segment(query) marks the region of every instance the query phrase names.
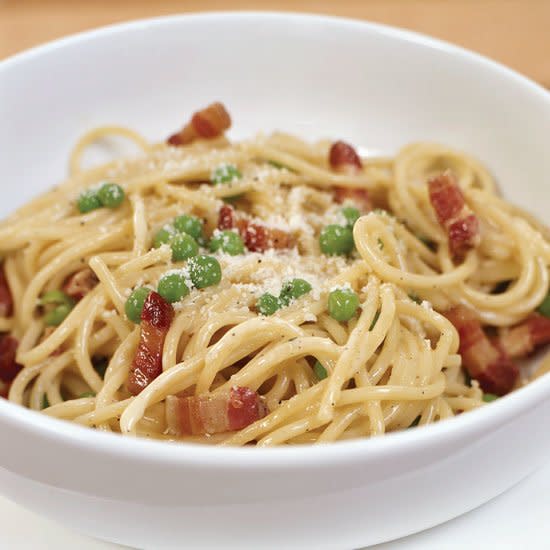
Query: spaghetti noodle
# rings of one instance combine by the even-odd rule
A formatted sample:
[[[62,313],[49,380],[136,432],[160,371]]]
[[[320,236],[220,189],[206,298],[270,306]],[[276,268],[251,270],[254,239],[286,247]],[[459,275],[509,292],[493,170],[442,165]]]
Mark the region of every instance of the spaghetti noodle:
[[[370,436],[430,423],[476,408],[528,381],[515,361],[550,340],[548,292],[550,249],[547,230],[532,217],[498,197],[491,174],[473,158],[439,145],[418,142],[402,149],[395,158],[360,158],[351,146],[342,142],[309,144],[282,132],[233,144],[223,135],[231,121],[221,103],[194,114],[189,124],[162,144],[151,144],[129,129],[114,127],[99,128],[82,137],[72,154],[70,179],[21,208],[0,225],[3,270],[0,285],[0,386],[12,402],[90,427],[131,435],[229,445],[317,443]],[[91,143],[114,134],[128,138],[141,148],[141,155],[85,170],[80,167],[83,151]]]

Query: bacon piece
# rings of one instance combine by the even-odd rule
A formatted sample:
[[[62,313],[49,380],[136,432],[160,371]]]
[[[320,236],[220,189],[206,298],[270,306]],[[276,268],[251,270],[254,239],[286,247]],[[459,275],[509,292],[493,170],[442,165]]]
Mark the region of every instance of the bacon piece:
[[[235,219],[234,210],[230,205],[225,204],[220,208],[218,216],[218,229],[223,230],[227,230],[231,229],[235,227]]]
[[[458,218],[465,204],[464,198],[462,192],[458,186],[454,177],[448,170],[446,172],[428,181],[430,201],[435,211],[438,221],[442,226],[446,226],[449,220],[453,220]]]
[[[448,227],[448,235],[451,253],[456,256],[462,256],[471,248],[476,247],[479,243],[479,222],[477,218],[474,214],[469,214],[464,217],[462,217],[451,223]]]
[[[80,300],[94,288],[97,284],[99,282],[94,272],[89,268],[88,267],[76,272],[67,278],[62,288],[65,293],[76,301]]]
[[[222,230],[237,229],[248,250],[255,252],[263,252],[269,248],[281,249],[293,247],[294,241],[290,234],[282,230],[274,228],[270,228],[260,224],[252,222],[236,214],[234,209],[230,205],[225,205],[220,208],[218,219],[218,229]]]
[[[4,267],[3,264],[0,268],[0,317],[8,317],[12,315],[13,311],[13,301],[11,293],[4,271]]]
[[[457,330],[460,338],[459,352],[462,357],[463,365],[473,379],[478,380],[482,389],[486,392],[502,395],[509,392],[514,386],[519,374],[518,368],[511,360],[504,349],[499,346],[498,342],[491,342],[485,333],[479,321],[472,310],[460,305],[446,311],[445,315]]]
[[[6,383],[10,383],[17,375],[21,371],[23,367],[15,361],[18,344],[18,340],[7,334],[0,335],[0,380]]]
[[[244,237],[245,246],[252,252],[263,252],[269,249],[283,249],[290,248],[294,242],[290,234],[282,230],[274,228],[268,228],[259,224],[253,223],[249,223],[246,227]]]
[[[211,434],[239,430],[266,416],[269,411],[258,393],[246,387],[234,386],[228,393],[218,394],[205,394],[197,396],[185,397],[167,396],[166,401],[166,417],[169,430],[175,433],[195,435],[204,434]]]
[[[525,320],[516,326],[509,328],[499,329],[498,342],[501,348],[511,357],[524,357],[532,353],[536,347],[546,344],[550,342],[550,319],[534,312]]]
[[[429,198],[439,223],[447,232],[451,254],[456,257],[461,257],[470,249],[478,246],[480,241],[479,228],[479,221],[465,202],[463,195],[455,178],[450,171],[447,171],[428,181]]]
[[[127,383],[127,387],[132,395],[137,395],[157,377],[162,373],[162,354],[165,338],[171,324],[174,313],[172,306],[157,293],[153,291],[146,298],[141,315],[141,328],[140,341],[130,371]]]
[[[181,131],[172,135],[167,139],[167,143],[174,146],[186,145],[199,138],[209,139],[217,137],[223,134],[231,125],[231,120],[230,116],[222,103],[216,102],[211,104],[207,107],[193,114],[190,122],[185,125]]]
[[[360,157],[352,146],[342,141],[338,141],[332,144],[329,153],[329,164],[334,171],[350,175],[357,175],[362,169],[362,163]],[[334,188],[334,197],[336,202],[341,204],[349,199],[362,213],[366,213],[373,209],[369,197],[367,189],[350,188],[339,186]]]
[[[329,152],[329,163],[332,169],[335,171],[352,175],[356,174],[361,171],[362,165],[360,157],[352,146],[342,141],[337,141],[331,145]]]

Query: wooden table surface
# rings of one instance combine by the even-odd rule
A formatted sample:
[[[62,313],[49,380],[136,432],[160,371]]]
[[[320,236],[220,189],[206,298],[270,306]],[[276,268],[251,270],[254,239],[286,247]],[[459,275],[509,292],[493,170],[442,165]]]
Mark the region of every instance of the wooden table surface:
[[[0,59],[30,47],[61,36],[107,24],[131,19],[186,12],[240,9],[298,11],[338,15],[370,20],[420,31],[467,47],[502,62],[550,88],[550,0],[275,0],[88,0],[0,0]]]

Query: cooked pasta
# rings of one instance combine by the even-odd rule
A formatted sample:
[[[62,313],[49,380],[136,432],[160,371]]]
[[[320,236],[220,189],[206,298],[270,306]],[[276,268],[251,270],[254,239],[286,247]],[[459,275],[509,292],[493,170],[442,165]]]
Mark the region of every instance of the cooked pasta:
[[[413,143],[391,157],[359,157],[351,146],[341,141],[308,143],[282,132],[234,143],[224,137],[230,118],[220,103],[194,114],[189,124],[165,143],[152,143],[127,128],[108,127],[92,130],[78,142],[71,157],[69,179],[18,210],[0,225],[0,247],[3,260],[0,287],[0,387],[12,402],[96,429],[159,439],[229,445],[260,445],[320,443],[371,436],[431,423],[469,411],[527,382],[529,376],[516,362],[550,340],[549,264],[550,248],[547,229],[527,214],[498,196],[490,173],[472,157],[437,144]],[[82,155],[89,145],[112,135],[123,136],[140,147],[140,154],[88,169],[82,168]]]

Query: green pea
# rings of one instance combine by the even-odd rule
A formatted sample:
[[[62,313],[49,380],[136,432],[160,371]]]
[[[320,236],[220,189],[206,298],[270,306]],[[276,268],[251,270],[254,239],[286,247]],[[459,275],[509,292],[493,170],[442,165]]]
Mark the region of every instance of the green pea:
[[[86,398],[95,397],[96,395],[96,393],[92,391],[88,391],[83,393],[78,397],[81,398]]]
[[[172,251],[172,261],[182,261],[197,255],[199,250],[198,244],[195,239],[186,233],[179,233],[174,236],[170,244]]]
[[[214,169],[211,175],[211,182],[216,185],[221,184],[230,183],[238,180],[242,178],[242,175],[235,165],[229,164],[223,164]]]
[[[220,264],[215,257],[203,255],[199,255],[190,259],[188,263],[189,272],[191,280],[196,288],[204,288],[210,286],[217,285],[221,280],[222,273]]]
[[[51,406],[50,405],[47,395],[47,394],[44,393],[42,397],[41,405],[41,409],[45,409]]]
[[[357,220],[359,219],[360,215],[360,211],[354,207],[348,206],[343,208],[341,212],[344,217],[346,221],[346,226],[352,228]]]
[[[281,306],[279,299],[273,295],[269,293],[264,293],[258,300],[256,306],[257,311],[262,315],[269,316],[275,313]]]
[[[347,321],[353,317],[359,306],[359,298],[353,290],[344,288],[345,289],[337,289],[330,292],[328,299],[328,312],[331,317],[340,322]]]
[[[326,378],[327,378],[328,374],[326,369],[317,359],[316,361],[313,368],[315,374],[318,380],[322,380]]]
[[[163,244],[169,244],[172,240],[174,238],[175,232],[174,228],[170,225],[166,225],[157,231],[154,237],[153,244],[154,248],[159,248]]]
[[[57,290],[46,291],[40,298],[39,301],[41,305],[50,304],[56,304],[65,303],[67,296],[63,291]]]
[[[490,393],[484,393],[482,399],[484,402],[488,403],[494,401],[498,399],[498,396],[494,394]]]
[[[344,227],[339,225],[332,224],[324,227],[321,231],[319,239],[320,248],[323,253],[327,255],[347,255],[354,249],[354,243],[352,230],[348,227]]]
[[[221,249],[224,252],[232,256],[243,254],[245,250],[244,243],[239,234],[230,230],[225,230],[219,232],[211,238],[209,246],[211,252],[215,252]]]
[[[62,291],[58,290],[52,290],[46,292],[40,297],[39,302],[40,305],[55,304],[57,305],[64,304],[71,306],[74,306],[74,300],[69,296]]]
[[[99,199],[103,206],[113,209],[119,207],[123,202],[125,198],[125,193],[121,186],[115,183],[105,183],[99,188],[98,195]]]
[[[174,219],[173,224],[175,228],[178,232],[185,233],[191,236],[196,240],[202,239],[203,233],[203,223],[201,219],[195,216],[191,215],[184,214],[179,216]]]
[[[282,304],[286,306],[293,300],[297,299],[311,291],[312,287],[310,283],[303,279],[295,278],[285,283],[281,291],[279,299]]]
[[[550,294],[548,294],[537,308],[537,312],[546,317],[550,318]]]
[[[102,379],[104,379],[106,371],[108,367],[109,362],[108,357],[98,356],[92,358],[92,363],[94,369]]]
[[[79,196],[77,202],[77,206],[80,213],[87,213],[103,206],[99,197],[97,190],[89,189],[82,192]]]
[[[172,273],[165,275],[159,280],[158,287],[158,292],[164,299],[170,303],[174,303],[179,301],[190,293],[189,289],[185,281],[183,274],[179,273]]]
[[[45,314],[43,318],[44,322],[47,326],[57,326],[61,324],[68,315],[72,309],[72,305],[66,304],[60,304],[53,309],[49,311]]]
[[[139,287],[132,292],[126,301],[125,306],[125,311],[127,318],[138,325],[141,321],[141,313],[146,299],[151,291],[149,288]]]

